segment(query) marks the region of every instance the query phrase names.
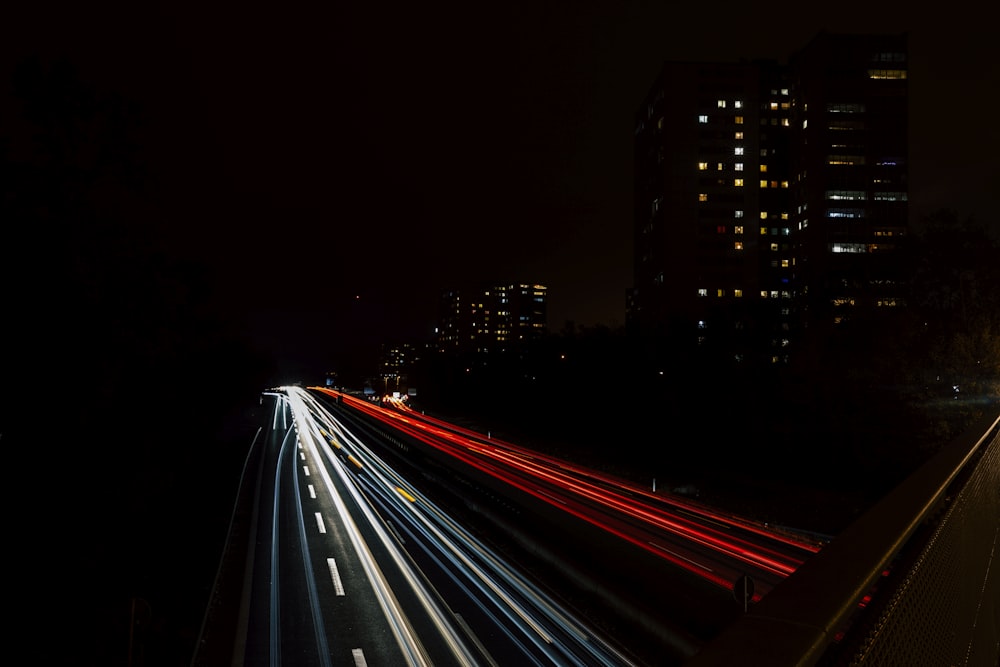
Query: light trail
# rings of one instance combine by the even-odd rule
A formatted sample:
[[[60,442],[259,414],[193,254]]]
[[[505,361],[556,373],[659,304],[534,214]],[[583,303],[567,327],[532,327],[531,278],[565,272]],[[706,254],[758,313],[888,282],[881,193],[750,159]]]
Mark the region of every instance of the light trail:
[[[480,606],[491,618],[501,614],[513,622],[538,649],[551,657],[554,664],[577,664],[583,667],[591,665],[631,665],[626,658],[589,633],[536,587],[514,571],[500,558],[405,481],[368,448],[337,419],[317,403],[313,408],[315,416],[325,422],[326,428],[321,430],[328,442],[337,440],[363,462],[365,475],[352,477],[358,487],[370,491],[405,518],[410,529],[422,537],[414,542],[434,548],[433,558],[443,565],[448,562],[451,567],[442,567],[460,587],[469,592],[478,591],[491,603],[490,609]],[[572,646],[558,641],[550,628],[555,628],[572,638]],[[330,462],[335,462],[337,457],[330,448]],[[578,653],[587,655],[582,661],[574,656]]]
[[[383,408],[332,390],[316,388],[385,424],[532,496],[544,501],[714,582],[728,589],[732,588],[732,580],[710,574],[710,568],[694,568],[683,558],[676,558],[662,548],[652,548],[648,540],[632,535],[593,516],[591,512],[569,507],[565,499],[572,497],[606,513],[627,516],[651,530],[670,533],[724,556],[782,578],[792,573],[810,555],[818,551],[820,546],[699,505],[657,495],[618,479],[549,456],[543,455],[425,415],[420,415],[406,407],[395,410]],[[776,548],[731,534],[729,530],[744,531],[773,544],[796,550],[801,556],[781,552]],[[560,490],[561,498],[528,483],[523,479],[536,479]]]

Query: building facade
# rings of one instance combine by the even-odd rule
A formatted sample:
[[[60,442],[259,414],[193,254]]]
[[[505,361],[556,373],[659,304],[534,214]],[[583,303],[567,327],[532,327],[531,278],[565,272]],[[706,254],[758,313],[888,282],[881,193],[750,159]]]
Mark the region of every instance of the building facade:
[[[807,331],[844,321],[855,308],[896,306],[902,304],[898,244],[907,230],[907,35],[862,36],[821,34],[783,64],[776,61],[744,61],[732,63],[666,62],[636,116],[634,143],[634,285],[628,297],[627,324],[631,332],[660,346],[695,347],[732,362],[783,364]]]
[[[440,352],[461,354],[474,353],[478,355],[501,354],[514,351],[524,343],[538,339],[547,332],[547,288],[543,285],[524,283],[513,283],[484,286],[470,290],[450,289],[442,292],[437,336],[438,348]]]

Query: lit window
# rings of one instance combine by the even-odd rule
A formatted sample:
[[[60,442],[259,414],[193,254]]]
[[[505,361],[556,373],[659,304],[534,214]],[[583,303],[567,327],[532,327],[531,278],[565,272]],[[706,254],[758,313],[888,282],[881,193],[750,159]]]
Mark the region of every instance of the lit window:
[[[737,240],[734,244],[734,249],[738,251],[742,251],[744,248],[743,243]]]
[[[744,121],[743,116],[735,116],[734,118],[735,124],[743,124]]]
[[[707,297],[709,291],[705,288],[699,288],[698,291],[698,296],[701,297]]]
[[[771,243],[770,246],[770,250],[773,252],[777,252],[779,248],[778,244],[776,243]]]
[[[868,248],[866,244],[858,243],[831,243],[829,247],[830,252],[838,254],[840,253],[855,254],[863,254],[867,252]]]
[[[743,106],[743,104],[741,100],[735,100],[734,103],[734,108],[742,108]]]
[[[735,147],[734,151],[734,155],[739,156],[745,155],[744,154],[744,147],[740,146],[739,147]]]
[[[722,171],[724,167],[724,164],[720,162],[718,163],[717,164],[717,171]]]
[[[860,103],[829,103],[827,106],[827,111],[833,113],[861,113],[865,112],[865,105]]]
[[[768,213],[765,211],[761,211],[760,214],[760,219],[765,220],[768,218]]]
[[[717,228],[717,233],[720,234],[725,234],[726,232],[726,226],[724,225],[718,225]]]
[[[781,262],[782,269],[783,268],[789,268],[789,260],[785,259],[784,258]]]
[[[768,298],[768,292],[765,290],[761,290],[760,295],[761,298]]]
[[[832,190],[827,190],[825,194],[826,199],[831,200],[858,200],[862,201],[868,199],[865,191]]]
[[[745,181],[741,178],[736,178],[738,179],[734,179],[734,187],[743,187]]]
[[[871,69],[867,71],[870,79],[907,79],[907,70],[899,69]]]
[[[741,289],[735,289],[734,292],[734,296],[740,299],[743,295],[743,290]]]
[[[744,229],[742,225],[738,225],[734,227],[734,234],[738,235],[742,235],[744,233]]]
[[[852,166],[865,164],[865,157],[860,155],[829,155],[827,158],[827,164],[836,166],[841,165]]]
[[[767,233],[767,227],[761,227],[760,230],[760,234],[762,235],[766,235]]]
[[[906,54],[901,52],[879,52],[873,57],[873,61],[879,62],[896,63],[905,63],[907,59]]]
[[[761,164],[760,167],[760,172],[762,173],[766,173],[767,171],[767,165],[765,164]]]
[[[708,197],[707,193],[699,193],[698,198],[699,202],[704,202],[708,201]]]
[[[698,165],[698,169],[702,171],[707,170],[708,166],[708,162],[699,162]]]
[[[789,95],[789,89],[785,88],[782,88],[781,91],[781,95],[785,96]]]
[[[761,180],[760,183],[760,187],[763,188],[767,188],[768,186],[768,182],[765,180]]]
[[[784,127],[788,127],[790,126],[790,122],[789,118],[785,117],[781,119],[781,125]]]
[[[725,295],[725,290],[721,288],[720,288],[718,289],[717,290],[717,297],[724,297]]]
[[[778,181],[771,181],[770,183],[770,187],[773,188],[777,188],[778,186]]]
[[[780,214],[780,219],[784,220],[788,220],[789,218],[789,214],[786,212],[784,212]]]
[[[742,210],[735,210],[734,213],[734,217],[737,218],[743,218],[744,216],[744,211]]]
[[[737,140],[743,140],[744,138],[744,133],[741,131],[737,131],[736,133],[735,131],[734,139]]]
[[[735,171],[743,171],[743,167],[744,167],[743,163],[735,163],[734,166]]]
[[[726,101],[724,100],[718,100],[717,103],[717,107],[721,109],[722,108],[726,108]]]
[[[789,187],[789,181],[785,180],[784,180],[782,181],[781,182],[781,188],[786,189]]]
[[[770,102],[769,106],[770,110],[778,110],[778,103],[776,102]]]
[[[708,116],[706,115],[699,115],[698,118],[698,122],[701,123],[708,123]]]

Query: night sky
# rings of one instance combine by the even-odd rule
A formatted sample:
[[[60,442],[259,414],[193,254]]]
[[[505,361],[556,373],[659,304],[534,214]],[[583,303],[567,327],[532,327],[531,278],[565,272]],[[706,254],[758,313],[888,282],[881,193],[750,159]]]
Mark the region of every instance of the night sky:
[[[1000,54],[982,3],[950,3],[956,19],[909,3],[837,3],[822,11],[797,3],[695,3],[685,8],[666,2],[450,3],[156,3],[30,3],[4,22],[4,67],[29,54],[70,59],[86,83],[127,96],[141,107],[141,158],[150,171],[147,184],[162,215],[140,222],[163,252],[210,266],[217,312],[231,313],[265,353],[274,355],[290,376],[334,370],[382,342],[427,338],[434,324],[441,289],[478,280],[539,282],[549,287],[549,328],[558,332],[568,320],[583,326],[624,323],[624,293],[631,283],[632,118],[664,60],[733,60],[763,56],[783,60],[823,28],[835,32],[910,32],[912,114],[911,199],[915,219],[944,206],[982,221],[996,216],[999,142],[994,116]]]

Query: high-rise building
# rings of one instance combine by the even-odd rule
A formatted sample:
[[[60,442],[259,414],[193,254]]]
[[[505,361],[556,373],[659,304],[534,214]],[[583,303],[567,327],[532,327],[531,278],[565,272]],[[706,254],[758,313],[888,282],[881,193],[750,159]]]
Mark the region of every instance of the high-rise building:
[[[447,353],[457,353],[465,351],[472,345],[472,334],[470,326],[470,310],[458,289],[447,289],[440,294],[438,324],[435,334],[439,351]]]
[[[800,306],[799,320],[806,326],[823,328],[851,318],[853,311],[903,306],[902,244],[909,228],[908,179],[908,52],[906,35],[884,36],[831,35],[823,33],[790,59],[795,78],[796,110],[793,139],[797,149],[793,154],[796,203],[794,214],[795,285]]]
[[[485,286],[463,292],[454,288],[442,292],[437,337],[439,350],[443,352],[466,353],[503,353],[517,349],[523,343],[539,338],[547,332],[547,287],[538,284],[515,283]]]
[[[377,385],[377,390],[383,394],[400,391],[405,392],[409,385],[409,377],[412,370],[420,361],[421,350],[420,346],[410,343],[385,343],[381,345],[378,366],[378,379],[371,383]]]
[[[805,329],[844,321],[856,307],[894,307],[902,302],[897,245],[907,229],[907,35],[837,35],[822,33],[782,65],[777,61],[743,61],[731,63],[665,62],[636,117],[634,146],[634,285],[629,295],[628,324],[631,331],[658,344],[694,345],[734,361],[785,362]]]

